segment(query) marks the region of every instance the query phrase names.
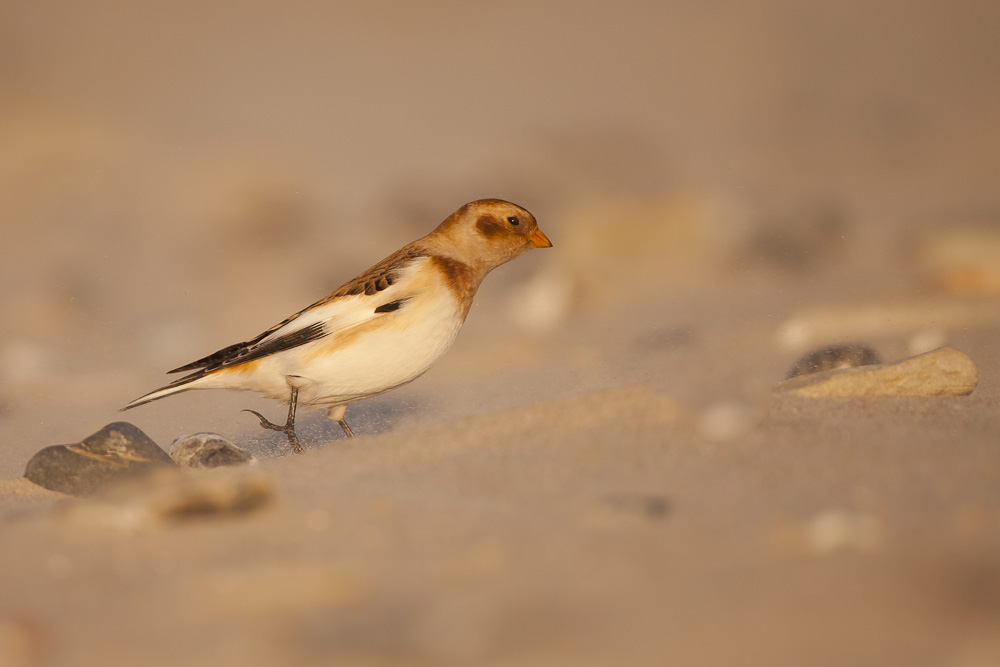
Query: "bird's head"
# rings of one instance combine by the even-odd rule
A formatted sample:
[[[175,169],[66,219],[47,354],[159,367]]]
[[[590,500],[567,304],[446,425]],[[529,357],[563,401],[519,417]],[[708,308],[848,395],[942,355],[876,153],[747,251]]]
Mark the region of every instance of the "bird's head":
[[[538,227],[534,217],[529,211],[515,204],[497,199],[481,199],[464,205],[445,220],[433,234],[452,247],[451,255],[471,266],[489,271],[531,249],[551,247],[552,243]]]

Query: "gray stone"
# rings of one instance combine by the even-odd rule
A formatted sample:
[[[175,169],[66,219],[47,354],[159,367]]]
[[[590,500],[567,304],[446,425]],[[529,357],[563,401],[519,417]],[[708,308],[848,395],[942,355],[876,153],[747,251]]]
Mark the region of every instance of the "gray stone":
[[[47,489],[74,495],[88,495],[113,482],[146,474],[160,467],[174,465],[170,457],[143,432],[135,426],[126,422],[114,422],[76,444],[50,446],[39,451],[28,462],[25,473],[27,479]]]
[[[178,437],[171,445],[169,449],[169,455],[180,466],[192,468],[211,468],[246,464],[256,462],[255,457],[219,434],[206,432]]]

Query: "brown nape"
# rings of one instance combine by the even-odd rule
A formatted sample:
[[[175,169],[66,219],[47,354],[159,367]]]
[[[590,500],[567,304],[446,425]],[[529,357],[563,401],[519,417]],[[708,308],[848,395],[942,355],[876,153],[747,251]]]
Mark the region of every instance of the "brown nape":
[[[489,214],[483,214],[477,221],[476,226],[477,230],[487,238],[491,239],[503,235],[506,230],[503,224],[497,221],[495,217]]]
[[[482,277],[481,275],[477,276],[475,272],[469,265],[449,257],[433,255],[429,259],[438,266],[446,276],[446,282],[448,286],[462,305],[463,317],[467,315]]]
[[[432,261],[436,262],[446,275],[449,282],[457,284],[463,284],[471,281],[472,269],[465,263],[449,257],[436,256],[431,256]]]

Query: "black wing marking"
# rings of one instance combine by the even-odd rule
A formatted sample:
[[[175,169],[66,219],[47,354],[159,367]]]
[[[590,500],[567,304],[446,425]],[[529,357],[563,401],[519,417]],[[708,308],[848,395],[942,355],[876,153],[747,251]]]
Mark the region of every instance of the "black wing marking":
[[[170,371],[171,373],[189,370],[203,369],[202,374],[221,368],[251,361],[314,341],[327,335],[324,330],[324,322],[317,322],[308,326],[276,338],[264,344],[255,347],[256,343],[266,337],[271,331],[266,332],[252,341],[229,346],[197,361],[193,362]]]
[[[189,363],[168,371],[168,373],[175,373],[198,369],[217,365],[222,363],[229,358],[238,355],[240,351],[250,347],[263,337],[257,339],[229,346],[198,360]]]
[[[291,349],[322,338],[326,335],[324,322],[318,322],[281,336],[255,347],[249,348],[244,352],[240,353],[229,359],[223,360],[217,367],[221,368],[259,359],[285,350]]]
[[[345,284],[320,303],[343,296],[364,294],[370,296],[387,288],[398,280],[399,272],[414,260],[429,254],[413,243],[386,258],[351,281]]]
[[[294,314],[248,341],[228,346],[205,357],[167,372],[173,373],[204,368],[215,368],[224,364],[230,359],[252,350],[254,346],[298,317],[304,312],[321,303],[320,301]],[[306,326],[303,330],[310,328]]]
[[[254,354],[254,358],[260,358],[254,346],[307,311],[324,305],[342,296],[363,295],[373,295],[391,286],[398,278],[399,272],[414,260],[428,254],[413,243],[386,258],[334,292],[296,313],[250,340],[223,348],[207,356],[176,368],[167,372],[173,373],[203,369],[207,371],[230,365],[237,359],[245,362],[247,354]],[[267,343],[268,346],[274,345],[285,336]],[[394,310],[402,306],[401,302],[392,309]],[[290,345],[292,347],[309,341]],[[307,327],[300,331],[306,331],[312,327]]]
[[[375,308],[374,313],[386,313],[398,310],[413,297],[407,297],[386,303]]]

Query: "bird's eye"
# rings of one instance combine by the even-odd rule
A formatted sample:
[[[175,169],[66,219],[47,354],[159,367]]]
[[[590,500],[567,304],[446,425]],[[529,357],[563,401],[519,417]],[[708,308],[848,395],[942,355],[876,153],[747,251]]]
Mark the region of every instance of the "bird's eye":
[[[515,216],[511,216],[507,218],[507,220],[511,225],[519,225],[519,219]]]

